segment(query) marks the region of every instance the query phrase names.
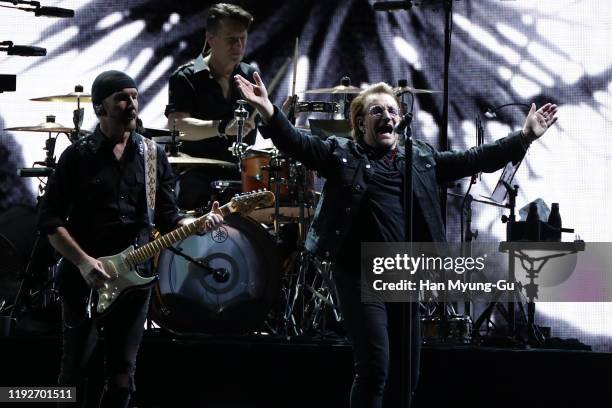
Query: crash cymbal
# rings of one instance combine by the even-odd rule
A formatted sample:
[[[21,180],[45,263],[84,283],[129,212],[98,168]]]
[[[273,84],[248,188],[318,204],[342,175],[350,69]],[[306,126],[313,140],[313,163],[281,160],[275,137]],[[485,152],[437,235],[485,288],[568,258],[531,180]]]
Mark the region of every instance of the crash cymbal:
[[[32,101],[55,102],[69,102],[73,103],[80,102],[91,102],[91,94],[83,92],[73,92],[63,95],[59,95],[47,96],[29,99]]]
[[[46,118],[46,122],[41,123],[37,125],[29,126],[23,126],[8,128],[3,129],[9,131],[38,132],[47,133],[70,133],[74,129],[71,127],[67,127],[55,122],[55,116],[49,114]],[[85,134],[90,133],[87,131],[81,130],[81,134]]]
[[[441,91],[432,90],[424,89],[419,89],[408,86],[403,86],[405,87],[397,87],[393,88],[394,93],[398,96],[405,93],[420,94],[428,94],[441,93]]]
[[[326,88],[312,89],[304,91],[305,94],[359,94],[363,89],[353,86],[349,85],[338,85],[331,88]]]
[[[235,168],[236,164],[229,162],[214,159],[194,157],[188,155],[183,153],[179,152],[178,156],[168,156],[168,160],[170,164],[181,165],[204,166],[222,167],[229,168]]]

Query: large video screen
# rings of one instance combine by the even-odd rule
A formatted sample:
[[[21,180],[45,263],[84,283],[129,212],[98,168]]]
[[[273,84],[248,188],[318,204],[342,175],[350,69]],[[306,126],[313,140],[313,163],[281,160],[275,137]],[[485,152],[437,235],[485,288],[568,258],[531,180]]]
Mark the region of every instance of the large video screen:
[[[560,106],[558,124],[530,148],[513,181],[519,185],[518,209],[539,198],[549,205],[559,202],[563,225],[576,231],[563,240],[583,239],[588,242],[612,242],[612,207],[608,188],[612,183],[612,5],[608,0],[537,0],[465,0],[454,2],[450,57],[448,142],[451,149],[464,149],[476,144],[476,119],[481,119],[487,143],[521,127],[527,110],[519,104],[498,110],[494,119],[483,115],[488,109],[510,103],[537,104],[552,102]],[[88,93],[95,75],[110,68],[125,71],[137,81],[141,98],[140,117],[146,127],[166,127],[165,107],[168,101],[168,78],[172,72],[198,55],[204,47],[204,21],[210,1],[155,1],[66,0],[53,2],[53,6],[75,9],[75,18],[48,18],[9,8],[0,8],[0,41],[47,48],[45,57],[0,56],[0,73],[17,75],[16,91],[0,93],[0,128],[37,125],[53,114],[56,122],[72,128],[75,103],[35,102],[32,98],[70,93],[80,84]],[[249,35],[245,60],[259,67],[265,81],[270,81],[293,54],[296,36],[299,40],[295,87],[302,100],[334,100],[334,96],[303,94],[304,90],[337,85],[347,75],[356,87],[383,81],[395,86],[402,78],[415,88],[443,91],[445,16],[439,2],[422,1],[410,11],[374,12],[371,0],[316,1],[249,1],[239,3],[256,16]],[[16,204],[34,204],[38,191],[38,179],[16,177],[15,170],[45,159],[46,133],[0,131],[1,175],[0,212]],[[612,305],[604,303],[540,303],[537,310],[539,322],[552,327],[552,336],[577,338],[599,350],[612,350]],[[442,92],[416,94],[413,136],[439,147],[443,107]],[[479,230],[478,241],[504,241],[505,225],[499,220],[506,210],[474,202],[472,229]],[[466,192],[468,179],[449,189],[448,210],[448,240],[460,240],[460,196]],[[474,197],[491,196],[500,172],[480,176],[471,191]],[[293,88],[293,69],[289,66],[272,96],[274,102],[280,104]],[[86,102],[83,129],[93,129],[97,121],[90,104]],[[55,153],[57,158],[70,141],[59,137]]]

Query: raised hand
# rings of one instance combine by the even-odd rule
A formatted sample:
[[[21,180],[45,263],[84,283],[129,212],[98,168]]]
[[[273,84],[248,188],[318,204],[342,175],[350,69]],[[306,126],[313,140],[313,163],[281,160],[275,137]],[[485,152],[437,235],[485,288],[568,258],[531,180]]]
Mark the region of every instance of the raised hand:
[[[265,121],[272,117],[274,112],[274,108],[268,97],[267,91],[261,78],[257,72],[254,73],[255,85],[246,79],[239,75],[234,76],[235,83],[243,98],[257,110]]]
[[[536,111],[536,103],[532,103],[531,108],[524,122],[523,131],[527,142],[530,143],[536,140],[544,134],[557,120],[557,105],[549,103],[546,104]]]

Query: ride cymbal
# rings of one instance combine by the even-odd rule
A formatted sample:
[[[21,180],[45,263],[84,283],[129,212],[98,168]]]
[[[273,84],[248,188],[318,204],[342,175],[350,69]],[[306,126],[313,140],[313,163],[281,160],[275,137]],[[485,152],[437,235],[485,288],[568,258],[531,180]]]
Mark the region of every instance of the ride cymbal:
[[[397,87],[393,88],[393,92],[398,96],[405,93],[420,94],[428,94],[441,93],[441,91],[432,90],[426,89],[419,89],[408,86],[405,86],[401,87]]]
[[[80,102],[91,102],[91,94],[83,92],[73,92],[63,95],[58,95],[39,97],[30,99],[31,101],[54,102],[69,102],[73,103]]]
[[[178,156],[168,156],[168,160],[170,164],[181,165],[204,166],[222,167],[229,168],[235,168],[236,164],[230,162],[219,160],[207,158],[193,157],[183,153],[179,152]]]
[[[363,89],[350,85],[339,85],[329,88],[324,88],[305,90],[304,93],[307,94],[359,94]]]

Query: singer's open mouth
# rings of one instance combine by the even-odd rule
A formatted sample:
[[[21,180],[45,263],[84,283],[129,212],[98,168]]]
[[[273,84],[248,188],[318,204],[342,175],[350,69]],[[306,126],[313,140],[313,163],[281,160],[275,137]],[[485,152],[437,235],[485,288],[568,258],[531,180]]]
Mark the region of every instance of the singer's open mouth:
[[[393,132],[393,126],[390,124],[386,124],[379,126],[376,128],[377,134],[383,136],[387,135],[391,135]]]

